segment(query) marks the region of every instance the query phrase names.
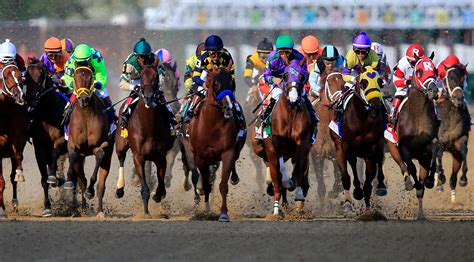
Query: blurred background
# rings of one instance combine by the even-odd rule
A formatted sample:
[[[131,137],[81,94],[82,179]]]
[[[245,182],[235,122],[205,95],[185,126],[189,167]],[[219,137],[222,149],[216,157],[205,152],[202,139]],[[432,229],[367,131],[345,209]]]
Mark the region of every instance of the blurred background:
[[[204,41],[209,34],[218,34],[223,38],[225,46],[233,55],[237,68],[236,76],[240,97],[246,94],[247,89],[242,77],[246,56],[255,51],[257,43],[265,37],[273,41],[281,33],[287,33],[293,36],[297,45],[305,35],[312,34],[317,36],[322,47],[327,44],[337,45],[344,55],[358,31],[366,31],[372,40],[384,44],[388,62],[392,67],[404,53],[409,43],[416,42],[422,44],[427,52],[435,51],[435,65],[451,53],[458,55],[464,64],[468,63],[469,81],[468,99],[474,102],[474,0],[443,1],[439,0],[397,1],[377,0],[308,1],[266,0],[255,1],[251,0],[163,0],[159,1],[143,0],[133,1],[124,0],[0,0],[0,39],[9,38],[15,43],[20,54],[24,56],[41,54],[44,41],[51,35],[70,38],[76,43],[86,43],[101,51],[105,58],[109,74],[109,91],[116,100],[127,95],[117,88],[123,61],[133,49],[133,44],[143,35],[155,49],[164,48],[169,49],[183,73],[186,59],[193,53],[197,44]]]

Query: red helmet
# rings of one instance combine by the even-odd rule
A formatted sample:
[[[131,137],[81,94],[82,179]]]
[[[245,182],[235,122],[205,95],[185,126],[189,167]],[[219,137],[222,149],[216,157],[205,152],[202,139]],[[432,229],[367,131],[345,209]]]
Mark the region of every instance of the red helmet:
[[[452,54],[448,56],[442,63],[448,68],[458,64],[462,64],[461,63],[459,59],[456,55]]]
[[[409,46],[406,53],[406,58],[407,56],[408,61],[412,62],[416,62],[418,60],[415,58],[415,54],[418,58],[422,58],[420,57],[424,56],[424,51],[420,44],[413,44]]]

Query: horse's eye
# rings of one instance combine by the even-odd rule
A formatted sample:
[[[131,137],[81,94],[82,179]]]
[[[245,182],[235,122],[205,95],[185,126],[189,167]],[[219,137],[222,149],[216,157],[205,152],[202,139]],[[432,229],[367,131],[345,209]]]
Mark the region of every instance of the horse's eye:
[[[377,79],[377,83],[379,86],[380,87],[384,86],[383,85],[383,80],[380,78]]]

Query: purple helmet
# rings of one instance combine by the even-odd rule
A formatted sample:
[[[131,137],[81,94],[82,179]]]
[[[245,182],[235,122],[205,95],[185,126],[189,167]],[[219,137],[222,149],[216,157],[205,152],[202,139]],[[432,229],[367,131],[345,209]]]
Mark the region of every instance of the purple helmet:
[[[361,33],[354,38],[353,43],[353,48],[366,49],[370,49],[371,47],[371,41],[370,39],[365,32],[362,31]]]

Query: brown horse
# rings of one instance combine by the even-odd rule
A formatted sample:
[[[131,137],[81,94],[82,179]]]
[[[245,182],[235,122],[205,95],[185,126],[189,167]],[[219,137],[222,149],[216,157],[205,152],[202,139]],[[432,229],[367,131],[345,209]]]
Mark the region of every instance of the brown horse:
[[[348,161],[353,171],[353,180],[354,188],[353,195],[356,200],[364,199],[367,212],[371,209],[370,199],[372,192],[372,184],[377,172],[377,165],[382,163],[384,151],[384,113],[381,99],[382,97],[380,89],[383,81],[375,69],[371,67],[366,67],[364,71],[360,76],[354,90],[350,90],[343,95],[342,100],[345,106],[345,110],[340,122],[339,135],[331,131],[331,137],[335,143],[337,161],[342,174],[342,182],[345,196],[344,211],[347,213],[352,210],[351,195],[350,196],[351,179],[348,173],[347,166]],[[358,157],[364,159],[366,167],[363,189],[361,189],[356,166]]]
[[[446,70],[446,77],[442,80],[443,86],[442,99],[437,104],[438,113],[441,120],[438,136],[440,146],[437,155],[438,160],[437,165],[438,182],[437,191],[444,191],[442,186],[446,181],[442,164],[442,159],[443,151],[447,151],[451,153],[453,160],[452,172],[450,178],[451,198],[451,202],[455,203],[457,176],[462,164],[462,174],[459,183],[463,187],[467,185],[467,178],[466,174],[468,170],[467,165],[468,138],[470,130],[471,120],[469,112],[464,100],[464,92],[463,87],[465,79],[465,74],[464,65],[456,65]]]
[[[153,198],[157,203],[161,202],[166,196],[165,179],[167,164],[166,156],[168,152],[173,146],[176,137],[171,135],[169,120],[167,116],[167,110],[165,106],[159,102],[160,98],[163,94],[159,89],[159,78],[156,64],[145,66],[141,72],[140,98],[136,108],[130,119],[127,127],[129,135],[127,139],[122,138],[118,132],[115,137],[116,141],[116,152],[120,162],[119,177],[117,184],[116,196],[120,198],[124,195],[124,164],[126,153],[129,148],[132,150],[135,168],[141,184],[141,194],[144,206],[144,214],[149,215],[148,203],[150,196],[150,190],[148,186],[144,175],[145,161],[151,161],[155,163],[158,171],[158,186],[155,194]]]
[[[90,64],[82,65],[78,64],[75,69],[74,76],[74,91],[77,97],[77,101],[73,105],[69,125],[69,138],[67,146],[69,155],[69,167],[67,175],[67,180],[64,185],[64,189],[73,189],[74,194],[78,180],[82,195],[82,204],[85,208],[86,202],[84,195],[89,199],[93,198],[95,194],[94,186],[97,181],[97,173],[99,173],[99,181],[97,186],[98,200],[98,218],[104,217],[103,208],[103,198],[105,191],[105,183],[109,172],[114,141],[114,134],[109,134],[109,118],[104,109],[103,101],[94,93],[92,68]],[[88,188],[84,170],[85,156],[94,155],[96,159],[95,167]]]
[[[342,188],[340,171],[336,161],[336,156],[334,143],[330,137],[330,133],[329,124],[334,117],[333,105],[341,95],[341,91],[344,85],[344,81],[340,72],[326,72],[321,75],[321,85],[322,87],[320,99],[315,106],[315,110],[317,113],[320,120],[318,124],[318,133],[316,138],[316,142],[311,151],[315,175],[318,183],[318,194],[322,202],[326,196],[326,188],[324,182],[324,176],[323,172],[324,168],[324,160],[328,160],[333,163],[334,173],[334,183],[332,189],[327,195],[331,198],[336,198],[341,191],[342,193]]]
[[[239,129],[231,106],[228,101],[235,98],[231,90],[235,90],[235,82],[231,75],[230,70],[232,63],[227,68],[213,69],[209,72],[205,85],[207,89],[206,97],[199,110],[189,124],[189,142],[195,158],[195,163],[199,169],[201,175],[199,179],[201,180],[205,196],[206,209],[209,209],[209,196],[211,192],[210,173],[210,166],[215,165],[222,161],[222,175],[219,187],[222,198],[221,213],[218,221],[225,222],[230,221],[228,214],[227,202],[228,184],[229,178],[232,172],[231,183],[236,185],[239,180],[236,171],[235,163],[238,159],[245,142],[246,134],[239,134]]]
[[[17,192],[17,182],[24,182],[23,169],[22,163],[23,159],[23,151],[27,140],[26,135],[27,113],[24,98],[24,91],[22,75],[18,68],[15,64],[6,64],[0,63],[0,73],[1,71],[0,85],[0,160],[7,157],[11,159],[12,166],[10,178],[12,184],[13,192],[12,204],[15,209],[18,205]],[[5,187],[5,181],[3,177],[3,172],[2,161],[0,161],[0,218],[6,217],[3,195]]]
[[[399,111],[399,115],[398,120],[395,126],[398,136],[398,146],[387,140],[387,145],[392,156],[399,166],[404,177],[405,186],[406,190],[412,190],[415,186],[418,199],[418,210],[417,219],[424,219],[422,203],[425,188],[432,188],[434,185],[434,174],[436,170],[436,159],[435,155],[437,142],[438,125],[436,122],[436,118],[433,100],[437,94],[437,88],[435,82],[437,76],[434,65],[430,58],[422,57],[416,64],[412,85],[409,90],[408,98]],[[417,159],[420,165],[419,178],[417,176],[417,171],[412,159]]]
[[[312,124],[311,118],[302,98],[302,93],[304,89],[304,85],[307,79],[302,66],[294,59],[285,69],[283,76],[283,83],[284,91],[276,105],[272,113],[271,136],[260,141],[253,139],[253,144],[255,153],[260,156],[269,167],[272,184],[270,184],[267,190],[269,194],[274,196],[273,211],[273,215],[279,215],[280,211],[279,206],[281,196],[283,196],[283,205],[286,206],[286,189],[295,190],[295,200],[298,210],[302,209],[305,198],[309,188],[308,175],[308,156],[311,148]],[[284,163],[291,158],[293,165],[292,179],[289,177]]]
[[[43,216],[47,217],[52,216],[51,205],[48,195],[49,183],[53,186],[61,185],[65,181],[58,181],[56,174],[58,168],[57,161],[60,156],[67,154],[67,144],[64,135],[64,129],[61,123],[63,112],[68,99],[55,92],[52,80],[43,64],[35,58],[30,58],[25,76],[25,85],[27,86],[26,99],[28,107],[32,109],[30,112],[32,120],[30,131],[34,146],[36,161],[41,174],[41,182],[44,192],[44,207]]]

